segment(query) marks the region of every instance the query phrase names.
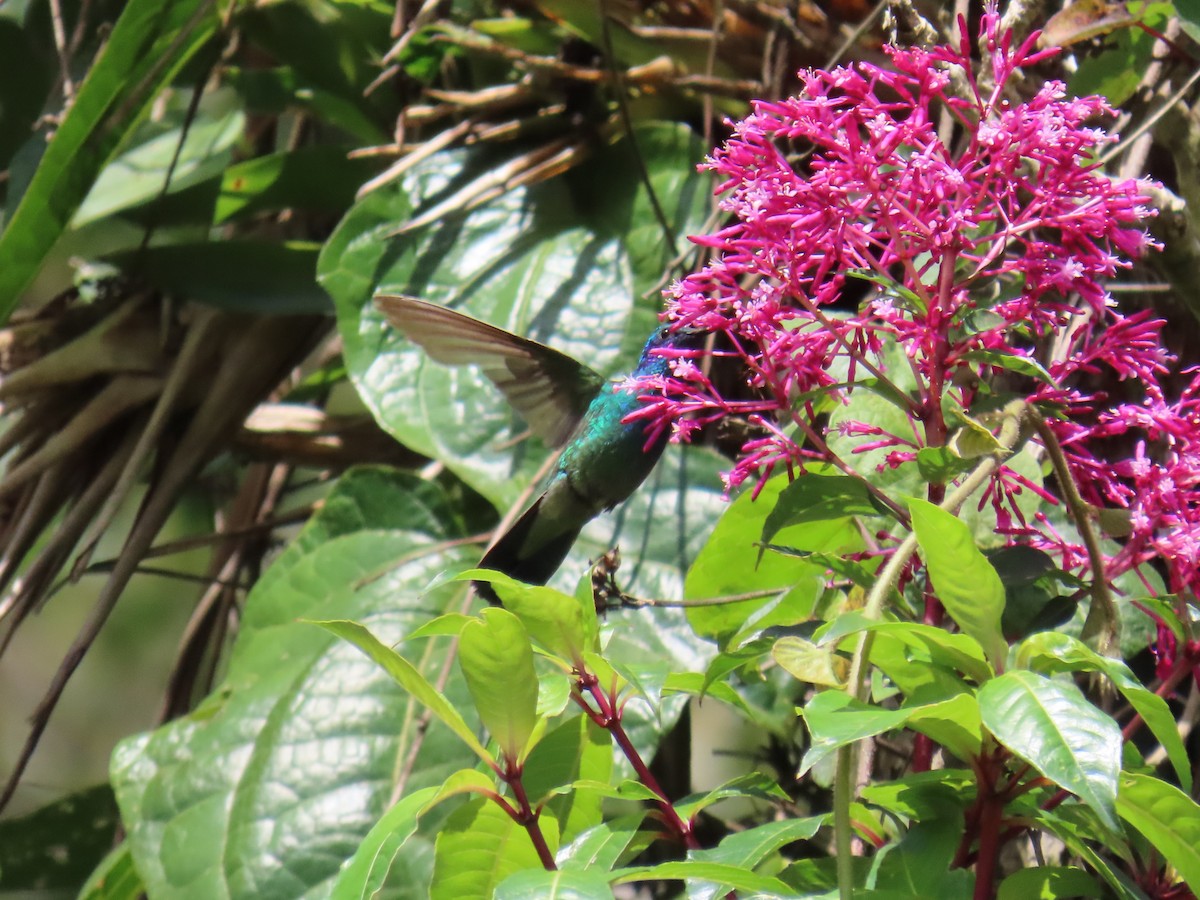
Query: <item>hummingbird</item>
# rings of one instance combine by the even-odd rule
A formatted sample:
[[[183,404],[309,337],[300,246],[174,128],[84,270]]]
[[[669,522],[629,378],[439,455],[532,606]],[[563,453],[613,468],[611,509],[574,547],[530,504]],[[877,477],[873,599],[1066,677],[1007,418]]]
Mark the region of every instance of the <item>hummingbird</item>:
[[[637,393],[621,389],[584,364],[559,351],[445,307],[402,295],[378,294],[374,300],[391,324],[424,349],[431,359],[445,365],[477,364],[537,435],[551,447],[564,447],[540,495],[485,553],[478,567],[496,570],[524,583],[545,584],[560,566],[584,526],[597,515],[625,501],[646,478],[662,454],[669,437],[666,429],[650,438],[644,420],[622,421],[640,406]],[[705,332],[659,326],[648,338],[633,376],[667,374],[672,359],[655,351],[662,349],[700,349]],[[477,593],[493,604],[501,602],[490,584],[473,582]]]

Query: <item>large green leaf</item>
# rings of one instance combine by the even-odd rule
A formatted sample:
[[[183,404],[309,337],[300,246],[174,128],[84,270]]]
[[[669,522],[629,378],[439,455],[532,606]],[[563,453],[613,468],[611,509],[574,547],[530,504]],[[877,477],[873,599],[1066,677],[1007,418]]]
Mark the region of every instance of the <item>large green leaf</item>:
[[[644,190],[622,144],[596,150],[587,169],[528,188],[513,190],[467,214],[445,217],[412,233],[389,236],[400,225],[434,208],[502,160],[470,152],[443,153],[390,185],[370,193],[350,211],[324,249],[319,266],[319,280],[335,299],[348,369],[368,406],[384,427],[413,449],[440,460],[493,502],[506,507],[519,496],[546,455],[543,449],[512,443],[525,429],[485,377],[472,368],[450,369],[431,362],[387,326],[370,301],[377,290],[411,294],[454,307],[489,322],[549,344],[601,372],[612,373],[629,367],[648,330],[645,315],[631,323],[636,298],[649,281],[639,272],[656,259],[656,277],[671,256],[663,251],[662,237],[642,234],[644,220],[635,218]],[[699,141],[685,129],[661,124],[638,132],[655,137],[647,163],[664,205],[682,227],[700,226],[699,174],[679,175],[700,159]],[[610,171],[597,192],[592,166]],[[657,302],[644,304],[647,311],[657,311]]]
[[[1193,893],[1200,893],[1200,805],[1174,786],[1150,776],[1133,773],[1122,773],[1117,804],[1117,810],[1122,819],[1133,825],[1180,875]]]
[[[957,809],[951,814],[945,813],[929,820],[913,824],[898,842],[889,844],[875,857],[872,874],[874,887],[884,896],[907,897],[931,896],[943,900],[965,900],[973,896],[974,880],[971,874],[961,869],[951,869],[952,860],[963,829],[963,816]]]
[[[1096,813],[1107,826],[1116,828],[1115,806],[1121,759],[1121,733],[1115,722],[1089,702],[1073,683],[1051,679],[1028,670],[1014,670],[992,679],[979,690],[978,698],[983,724],[999,742],[1054,783],[1075,794]]]
[[[609,892],[607,879],[601,873],[574,870],[566,871],[526,870],[508,877],[500,884],[492,895],[492,900],[593,900],[607,896]]]
[[[417,725],[424,708],[396,685],[384,670],[353,647],[301,618],[343,618],[363,621],[387,643],[394,643],[463,592],[456,584],[424,596],[424,588],[457,553],[444,543],[463,535],[454,507],[436,484],[386,470],[365,467],[345,474],[321,510],[261,579],[247,600],[243,621],[222,686],[190,716],[121,743],[114,756],[112,777],[133,857],[152,897],[169,898],[299,897],[324,892],[399,789],[397,761],[417,754],[404,793],[433,785],[476,759],[458,738],[437,724],[424,733]],[[392,867],[420,873],[422,866],[405,855],[427,853],[428,839],[445,816],[440,807],[421,818],[419,838],[407,843]],[[427,679],[435,679],[448,664],[443,644],[427,644],[416,665]],[[460,710],[471,710],[464,686],[453,668],[444,692]]]
[[[216,0],[129,0],[99,56],[83,82],[72,106],[55,134],[17,208],[0,237],[0,322],[6,321],[24,289],[28,286],[105,166],[160,91],[215,30],[219,18]]]
[[[778,594],[721,605],[700,605],[689,608],[688,619],[697,633],[726,640],[751,623],[756,631],[775,623],[768,618],[775,612],[787,624],[808,617],[825,583],[826,566],[821,562],[773,553],[759,554],[759,544],[781,496],[789,484],[785,475],[770,479],[756,497],[745,491],[722,514],[704,548],[688,573],[685,592],[690,601],[776,589]],[[807,551],[850,552],[862,549],[861,534],[850,516],[795,523],[777,532],[778,541]]]

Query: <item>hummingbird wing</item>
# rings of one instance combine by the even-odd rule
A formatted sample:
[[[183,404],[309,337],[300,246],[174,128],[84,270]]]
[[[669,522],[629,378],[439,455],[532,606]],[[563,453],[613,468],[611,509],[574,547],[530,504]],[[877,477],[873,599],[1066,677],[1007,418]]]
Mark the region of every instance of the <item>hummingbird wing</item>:
[[[604,379],[593,370],[559,351],[445,307],[402,295],[378,294],[373,300],[391,324],[424,349],[431,359],[446,365],[478,365],[537,435],[550,446],[557,447],[565,443],[604,384]]]

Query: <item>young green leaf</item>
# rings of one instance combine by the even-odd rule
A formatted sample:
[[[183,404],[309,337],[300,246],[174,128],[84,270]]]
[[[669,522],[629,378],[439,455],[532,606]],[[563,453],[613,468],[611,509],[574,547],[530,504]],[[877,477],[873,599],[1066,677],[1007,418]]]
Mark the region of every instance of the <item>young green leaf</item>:
[[[460,575],[460,579],[480,580],[489,582],[498,594],[505,608],[517,616],[525,627],[530,637],[551,653],[570,664],[579,664],[585,649],[598,651],[599,645],[589,646],[585,637],[584,610],[576,598],[551,588],[524,584],[500,573],[487,570],[471,570]]]
[[[426,806],[438,791],[437,787],[429,787],[410,794],[391,807],[369,832],[355,853],[341,870],[331,890],[331,900],[366,900],[374,896],[387,880],[390,869],[400,848],[416,830],[419,818]]]
[[[877,516],[883,512],[862,479],[843,475],[827,475],[807,473],[785,486],[763,523],[761,542],[767,544],[781,531],[788,526],[823,520],[838,519],[853,516]]]
[[[912,499],[909,504],[913,527],[936,594],[948,613],[965,633],[975,638],[983,647],[993,666],[998,669],[1003,666],[1008,649],[1000,625],[1005,602],[1004,588],[994,568],[979,550],[966,524],[953,515],[924,500]]]
[[[515,615],[502,608],[494,607],[483,610],[481,619],[467,625],[460,634],[459,662],[482,721],[499,745],[505,758],[512,763],[523,763],[528,744],[538,722],[537,711],[538,681],[533,662],[533,651],[526,628]]]
[[[849,660],[837,655],[833,646],[821,646],[799,637],[785,636],[777,641],[771,651],[772,658],[782,668],[800,681],[826,687],[840,688],[844,686],[849,667]]]
[[[387,671],[397,683],[427,708],[445,724],[484,761],[494,763],[493,758],[450,702],[428,682],[416,668],[392,649],[382,643],[367,629],[359,623],[341,620],[311,622],[353,644]]]
[[[1027,670],[1014,670],[997,677],[981,687],[978,696],[983,723],[1000,744],[1031,765],[1052,782],[1075,794],[1096,813],[1107,826],[1116,828],[1115,806],[1121,759],[1121,733],[1113,719],[1092,705],[1072,682],[1054,680]]]
[[[801,776],[842,746],[904,726],[913,711],[904,709],[886,709],[864,703],[839,690],[825,690],[815,695],[803,709],[802,714],[811,736],[811,746],[804,756],[797,776]]]

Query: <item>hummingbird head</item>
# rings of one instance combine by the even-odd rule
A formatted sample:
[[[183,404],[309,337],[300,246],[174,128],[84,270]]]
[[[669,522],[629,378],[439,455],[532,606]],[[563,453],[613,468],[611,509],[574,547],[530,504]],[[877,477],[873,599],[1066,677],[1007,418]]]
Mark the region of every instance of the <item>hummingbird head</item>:
[[[674,328],[669,324],[662,324],[652,332],[645,345],[635,374],[642,375],[655,375],[664,374],[669,371],[670,361],[681,356],[691,356],[693,351],[702,349],[709,332],[699,329],[686,327]]]

